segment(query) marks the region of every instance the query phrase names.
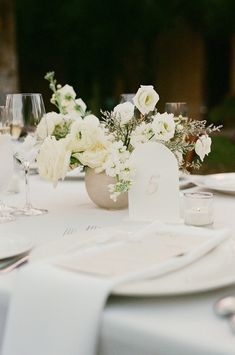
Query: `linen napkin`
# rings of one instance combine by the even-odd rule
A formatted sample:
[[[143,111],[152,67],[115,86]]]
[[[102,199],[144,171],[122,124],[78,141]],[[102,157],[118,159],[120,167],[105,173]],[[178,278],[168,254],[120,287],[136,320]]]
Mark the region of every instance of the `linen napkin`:
[[[134,235],[127,241],[116,242],[106,246],[90,248],[56,260],[59,268],[55,264],[38,262],[30,265],[19,272],[11,302],[2,355],[94,355],[96,350],[96,344],[101,315],[107,298],[114,287],[123,283],[145,278],[158,276],[186,265],[201,257],[217,246],[229,237],[229,230],[216,231],[184,226],[179,227],[161,225],[155,222]],[[191,241],[185,246],[186,237]],[[68,269],[72,269],[78,272],[69,272]],[[124,263],[120,269],[120,262]]]

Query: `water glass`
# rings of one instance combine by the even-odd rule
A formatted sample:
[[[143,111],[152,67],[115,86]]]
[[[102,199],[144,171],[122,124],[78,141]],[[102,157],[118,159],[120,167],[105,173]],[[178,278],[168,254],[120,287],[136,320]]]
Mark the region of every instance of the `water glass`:
[[[37,125],[40,121],[42,117],[45,113],[45,109],[43,101],[41,94],[30,93],[28,94],[11,94],[7,95],[6,106],[7,114],[12,123],[12,132],[16,128],[15,139],[17,139],[23,126],[28,127],[28,131],[34,131]],[[32,206],[30,197],[29,178],[29,174],[30,166],[34,161],[36,157],[37,150],[33,144],[23,144],[23,145],[15,155],[16,157],[21,163],[23,167],[25,175],[25,183],[26,201],[24,207],[16,210],[14,213],[16,215],[22,215],[33,216],[43,214],[49,212],[44,209],[39,209]]]

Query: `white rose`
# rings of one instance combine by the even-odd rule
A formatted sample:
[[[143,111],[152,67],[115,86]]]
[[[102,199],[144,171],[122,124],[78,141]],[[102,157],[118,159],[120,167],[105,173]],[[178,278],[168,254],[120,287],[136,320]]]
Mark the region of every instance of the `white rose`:
[[[87,124],[98,127],[100,123],[98,118],[95,115],[91,114],[84,117],[84,122]]]
[[[175,131],[175,125],[174,116],[173,114],[169,114],[165,112],[165,113],[162,114],[158,113],[155,115],[152,123],[152,127],[155,134],[155,138],[156,140],[167,141],[174,137]]]
[[[141,86],[138,90],[136,94],[133,99],[133,101],[135,105],[142,114],[147,114],[151,111],[153,111],[159,99],[159,96],[152,86]]]
[[[114,111],[120,119],[121,124],[124,125],[126,124],[133,118],[134,114],[134,105],[130,102],[126,102],[115,106]]]
[[[99,121],[97,117],[93,115],[89,115],[82,119],[78,119],[72,124],[71,128],[70,133],[67,137],[69,141],[69,146],[72,151],[76,153],[82,152],[88,150],[94,149],[97,144],[103,145],[107,138],[105,136],[104,132],[100,126]]]
[[[98,146],[93,149],[84,151],[85,152],[74,154],[74,156],[85,166],[87,166],[94,169],[98,169],[99,171],[96,172],[100,172],[103,170],[102,167],[102,166],[106,160],[108,155],[108,152],[106,148],[102,146]]]
[[[47,136],[52,135],[56,126],[62,124],[64,120],[64,116],[55,112],[51,112],[44,115],[38,125],[36,131],[36,135],[40,140],[44,140]]]
[[[55,137],[48,136],[44,141],[40,149],[37,159],[37,164],[39,171],[39,175],[50,180],[56,185],[59,179],[64,179],[69,169],[70,160],[71,152],[67,148],[67,143],[66,139],[56,140]]]
[[[211,138],[207,135],[202,135],[196,142],[195,146],[195,150],[196,154],[200,157],[201,161],[203,161],[205,156],[209,154],[211,150]]]

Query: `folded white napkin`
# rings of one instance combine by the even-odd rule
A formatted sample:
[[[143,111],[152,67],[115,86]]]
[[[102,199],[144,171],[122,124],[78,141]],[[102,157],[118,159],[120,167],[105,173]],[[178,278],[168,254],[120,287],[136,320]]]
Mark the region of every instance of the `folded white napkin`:
[[[155,277],[184,266],[203,256],[230,236],[227,230],[216,231],[184,226],[167,226],[154,223],[134,235],[126,241],[117,241],[107,246],[97,247],[58,259],[59,268],[51,263],[39,262],[31,264],[19,273],[11,303],[2,355],[94,355],[101,313],[108,295],[114,287],[124,282],[128,282],[145,277]],[[64,268],[75,270],[79,272],[70,272]]]

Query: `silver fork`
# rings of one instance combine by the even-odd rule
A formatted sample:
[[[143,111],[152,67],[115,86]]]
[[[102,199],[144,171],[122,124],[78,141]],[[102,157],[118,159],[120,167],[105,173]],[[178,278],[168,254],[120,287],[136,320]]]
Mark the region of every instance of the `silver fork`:
[[[98,229],[96,228],[101,228],[99,226],[95,225],[89,225],[86,227],[86,231],[92,231]]]
[[[73,234],[77,231],[76,228],[71,227],[67,227],[64,231],[62,235],[63,236],[69,235]]]
[[[26,255],[24,256],[11,264],[6,266],[6,267],[1,268],[0,270],[0,274],[4,274],[9,272],[13,270],[19,266],[23,264],[28,261],[29,257],[29,255]]]

